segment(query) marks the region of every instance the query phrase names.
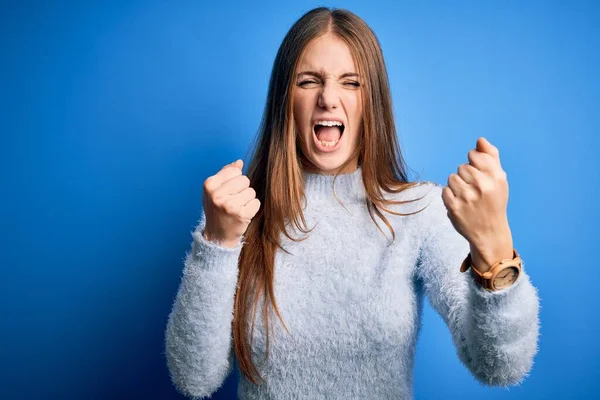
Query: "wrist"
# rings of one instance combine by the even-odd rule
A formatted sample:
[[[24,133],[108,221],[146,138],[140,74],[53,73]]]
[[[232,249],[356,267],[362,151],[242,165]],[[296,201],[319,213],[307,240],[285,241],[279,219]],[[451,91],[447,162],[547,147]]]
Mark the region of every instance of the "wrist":
[[[471,253],[466,257],[461,266],[460,271],[465,272],[470,269],[472,278],[483,288],[490,291],[495,291],[507,288],[515,283],[521,275],[521,265],[522,261],[517,251],[513,247],[513,255],[509,259],[508,257],[498,261],[486,272],[481,272],[472,264]]]
[[[228,248],[232,248],[236,247],[240,244],[241,240],[241,238],[240,238],[236,240],[228,240],[222,239],[213,235],[209,232],[206,229],[202,234],[205,240],[216,244],[220,246]]]
[[[504,259],[512,259],[514,246],[512,236],[509,228],[499,230],[497,233],[486,239],[478,241],[476,244],[470,243],[470,251],[472,262],[472,266],[476,268],[479,272],[484,273],[490,270],[492,266],[497,262]]]
[[[504,244],[498,244],[493,247],[488,247],[482,250],[471,247],[471,254],[472,266],[482,273],[489,271],[494,264],[500,260],[511,259],[513,258],[513,248],[512,241]]]

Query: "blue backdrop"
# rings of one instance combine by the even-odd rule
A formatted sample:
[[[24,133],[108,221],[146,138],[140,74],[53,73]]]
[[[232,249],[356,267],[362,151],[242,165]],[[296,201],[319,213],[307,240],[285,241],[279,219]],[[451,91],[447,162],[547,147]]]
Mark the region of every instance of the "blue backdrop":
[[[253,5],[237,2],[143,2],[122,3],[2,2],[0,13],[1,252],[1,344],[0,399],[179,398],[169,380],[163,353],[164,330],[191,238],[190,234],[200,214],[203,181],[225,164],[247,156],[261,117],[272,63],[281,40],[293,22],[320,2],[265,2]],[[413,175],[445,184],[481,135],[497,146],[510,183],[509,218],[515,241],[542,299],[540,351],[529,379],[508,391],[479,385],[457,359],[447,327],[427,305],[417,352],[415,380],[415,399],[507,399],[592,398],[600,389],[597,241],[600,129],[600,8],[597,2],[446,2],[340,1],[326,5],[348,8],[369,22],[381,41],[388,66],[401,145]],[[238,377],[234,372],[214,398],[233,398]]]

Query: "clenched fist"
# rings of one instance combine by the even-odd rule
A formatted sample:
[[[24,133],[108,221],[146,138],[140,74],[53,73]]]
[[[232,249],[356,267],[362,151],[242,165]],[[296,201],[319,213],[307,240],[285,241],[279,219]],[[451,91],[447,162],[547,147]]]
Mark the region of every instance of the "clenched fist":
[[[242,174],[243,160],[237,160],[236,162],[226,165],[216,174],[206,179],[204,185],[203,205],[205,211],[206,221],[204,236],[207,240],[217,242],[226,247],[232,248],[238,245],[247,229],[249,224],[260,208],[260,201],[256,197],[256,191],[250,187],[250,181],[248,177]]]

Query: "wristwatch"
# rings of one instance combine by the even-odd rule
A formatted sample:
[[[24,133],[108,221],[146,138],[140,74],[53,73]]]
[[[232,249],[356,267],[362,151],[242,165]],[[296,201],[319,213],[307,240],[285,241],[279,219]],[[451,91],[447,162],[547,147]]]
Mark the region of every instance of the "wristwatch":
[[[469,269],[471,269],[471,274],[474,279],[480,286],[489,291],[496,291],[504,289],[515,283],[521,274],[522,268],[522,261],[517,251],[513,247],[513,259],[506,259],[496,262],[490,269],[490,270],[484,273],[479,272],[472,264],[471,253],[469,253],[463,262],[460,269],[461,272],[465,272]]]

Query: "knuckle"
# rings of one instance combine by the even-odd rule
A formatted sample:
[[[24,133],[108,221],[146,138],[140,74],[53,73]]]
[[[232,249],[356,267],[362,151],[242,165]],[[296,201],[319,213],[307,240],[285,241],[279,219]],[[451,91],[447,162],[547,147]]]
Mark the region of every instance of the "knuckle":
[[[216,208],[223,209],[224,207],[224,200],[222,197],[217,194],[213,194],[211,197],[213,203]]]
[[[214,186],[215,186],[215,176],[209,176],[204,182],[203,187],[206,192],[210,192],[212,191]]]
[[[235,177],[242,176],[243,174],[241,170],[237,168],[233,168],[233,174],[234,172],[233,176]]]
[[[226,214],[231,215],[235,215],[237,211],[235,206],[230,202],[225,202],[222,206],[222,207]]]
[[[465,192],[465,197],[467,201],[472,201],[477,199],[478,197],[478,195],[476,191],[469,190]]]
[[[215,188],[210,195],[210,196],[212,200],[215,205],[221,205],[221,207],[227,198],[223,193],[221,190],[216,190]]]
[[[480,185],[479,185],[481,193],[490,193],[492,192],[494,188],[494,184],[490,182],[484,182]]]

